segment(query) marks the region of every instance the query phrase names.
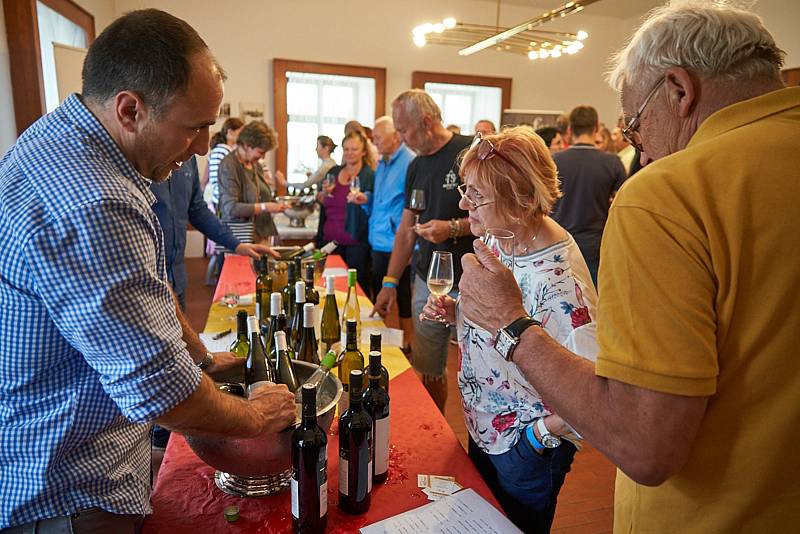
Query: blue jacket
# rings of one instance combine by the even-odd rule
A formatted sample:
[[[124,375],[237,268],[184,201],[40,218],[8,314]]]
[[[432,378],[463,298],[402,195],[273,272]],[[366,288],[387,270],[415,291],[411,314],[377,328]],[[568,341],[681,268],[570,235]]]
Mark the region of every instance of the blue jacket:
[[[184,255],[187,238],[187,228],[189,223],[211,240],[233,250],[240,244],[230,231],[208,208],[204,201],[200,186],[197,162],[195,156],[183,164],[181,168],[174,171],[169,179],[163,182],[151,182],[150,189],[157,199],[153,209],[160,223],[164,237],[164,246],[167,274],[176,294],[181,295],[186,290],[187,280],[184,262]]]
[[[389,254],[393,248],[394,238],[401,221],[405,202],[405,190],[407,170],[416,155],[402,143],[387,162],[381,159],[375,172],[375,181],[373,194],[368,205],[369,219],[369,243],[373,250]]]

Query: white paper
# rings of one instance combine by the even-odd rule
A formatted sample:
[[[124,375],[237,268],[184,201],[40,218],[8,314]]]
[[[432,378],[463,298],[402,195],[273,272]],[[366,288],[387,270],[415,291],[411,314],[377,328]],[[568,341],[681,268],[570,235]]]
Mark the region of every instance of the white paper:
[[[216,340],[213,337],[219,333],[200,333],[199,336],[201,340],[209,352],[227,352],[231,344],[236,338],[236,332],[233,331],[220,339]]]
[[[294,518],[299,518],[299,508],[298,485],[298,481],[292,477],[290,480],[291,494],[291,513]]]
[[[471,489],[466,489],[453,495],[439,500],[360,529],[361,534],[417,534],[422,532],[436,534],[522,534],[506,517]]]
[[[362,326],[361,339],[361,345],[369,345],[370,341],[370,334],[374,332],[380,333],[382,337],[381,342],[381,346],[386,346],[403,347],[403,332],[402,330],[385,327],[369,326]]]
[[[339,267],[331,267],[325,269],[322,274],[322,278],[324,279],[328,276],[332,276],[339,277],[343,276],[346,277],[348,273],[348,269]]]
[[[340,456],[339,461],[339,469],[338,473],[339,477],[339,492],[344,495],[349,495],[348,480],[348,469],[349,461],[345,459]]]
[[[375,422],[375,427],[373,445],[375,453],[375,474],[379,475],[387,472],[388,468],[389,452],[389,435],[390,417],[388,416]]]

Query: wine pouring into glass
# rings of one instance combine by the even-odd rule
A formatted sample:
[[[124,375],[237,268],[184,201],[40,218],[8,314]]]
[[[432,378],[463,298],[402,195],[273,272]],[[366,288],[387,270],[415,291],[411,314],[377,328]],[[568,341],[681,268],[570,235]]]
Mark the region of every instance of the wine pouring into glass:
[[[430,293],[439,297],[448,295],[452,289],[454,281],[453,264],[453,260],[452,253],[447,251],[434,251],[432,256],[427,278],[427,285]],[[448,321],[444,318],[438,315],[436,319],[444,323]]]

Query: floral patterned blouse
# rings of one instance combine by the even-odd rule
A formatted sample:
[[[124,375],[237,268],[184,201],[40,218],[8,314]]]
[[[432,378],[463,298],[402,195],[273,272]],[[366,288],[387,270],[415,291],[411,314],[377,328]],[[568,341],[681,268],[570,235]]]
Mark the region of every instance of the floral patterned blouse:
[[[487,332],[459,314],[457,322],[461,361],[458,377],[467,429],[473,441],[488,454],[502,454],[514,446],[528,425],[538,418],[550,414],[551,410],[535,389],[527,381],[513,362],[506,362],[494,347],[494,334]],[[597,349],[594,320],[597,295],[586,264],[572,236],[535,253],[515,258],[514,275],[521,289],[524,307],[533,318],[541,322],[544,329],[556,340],[571,351],[592,360],[596,358]]]

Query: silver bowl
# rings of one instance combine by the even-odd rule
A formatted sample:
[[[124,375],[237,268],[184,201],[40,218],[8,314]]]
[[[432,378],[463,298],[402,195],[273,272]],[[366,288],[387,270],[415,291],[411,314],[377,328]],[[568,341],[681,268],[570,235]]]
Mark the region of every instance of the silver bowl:
[[[287,273],[286,260],[270,258],[269,266],[270,274],[273,280],[273,291],[280,291],[286,286],[288,277]],[[310,258],[303,258],[301,263],[304,270],[307,263],[314,262],[315,283],[324,286],[321,280],[322,274],[324,272],[327,256],[320,260],[316,260]],[[274,246],[273,249],[281,255],[284,258],[287,254],[300,248],[296,246]],[[305,271],[298,276],[303,277]]]
[[[284,213],[290,219],[290,227],[296,227],[301,228],[305,227],[305,219],[315,211],[316,207],[316,198],[312,195],[304,196],[281,196],[276,198],[276,201],[281,202],[290,206]]]
[[[288,482],[291,470],[291,434],[297,423],[276,434],[263,435],[256,438],[240,438],[197,436],[186,436],[186,440],[197,456],[210,466],[218,470],[215,478],[220,489],[229,493],[242,496],[260,496],[280,491]],[[333,421],[337,404],[342,394],[342,384],[334,374],[330,374],[321,385],[330,400],[317,409],[317,421],[322,430],[327,433]],[[299,382],[304,383],[318,366],[300,361],[293,361],[292,364]]]

